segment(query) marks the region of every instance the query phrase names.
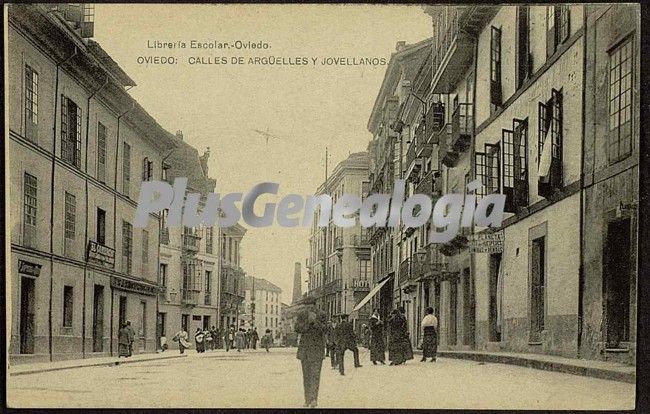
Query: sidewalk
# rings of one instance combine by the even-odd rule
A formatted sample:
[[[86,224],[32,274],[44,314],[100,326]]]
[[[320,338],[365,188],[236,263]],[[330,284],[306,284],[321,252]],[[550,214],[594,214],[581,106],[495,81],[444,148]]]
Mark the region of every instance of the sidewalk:
[[[440,357],[449,358],[464,359],[488,363],[500,363],[509,364],[544,370],[618,381],[632,383],[636,383],[636,367],[619,363],[603,361],[576,359],[550,355],[517,353],[477,351],[455,351],[439,350],[437,354]],[[414,354],[422,354],[421,350],[415,349]]]
[[[9,366],[7,371],[9,375],[22,375],[45,372],[87,367],[103,366],[107,366],[132,363],[187,357],[187,354],[180,354],[177,352],[166,352],[162,353],[152,353],[136,354],[127,358],[118,358],[117,356],[68,360],[52,362],[24,364]]]

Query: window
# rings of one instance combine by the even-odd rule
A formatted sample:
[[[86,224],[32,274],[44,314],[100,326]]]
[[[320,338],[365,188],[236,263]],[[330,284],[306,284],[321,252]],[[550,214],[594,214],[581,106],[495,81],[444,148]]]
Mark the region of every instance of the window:
[[[38,108],[38,73],[27,64],[25,67],[25,81],[24,85],[25,107],[25,137],[33,142],[37,141]]]
[[[499,193],[500,191],[500,145],[498,144],[485,144],[485,148],[486,164],[485,168],[486,178],[485,184],[486,184],[486,194]]]
[[[129,196],[130,182],[130,145],[124,141],[123,146],[123,164],[122,168],[123,178],[122,182],[123,192],[127,197]]]
[[[212,272],[207,270],[205,272],[205,296],[204,301],[205,305],[211,305],[211,296],[212,276]]]
[[[105,125],[98,121],[97,130],[97,138],[98,142],[97,157],[97,178],[100,182],[105,183],[106,181],[106,149],[107,145],[106,141],[107,137],[107,131]]]
[[[569,6],[565,4],[561,5],[547,6],[546,12],[546,22],[547,32],[546,36],[547,48],[547,57],[552,56],[558,48],[558,46],[568,39],[570,32],[570,15]]]
[[[530,45],[529,32],[530,28],[529,11],[529,6],[517,6],[517,88],[521,87],[526,79],[529,77],[532,71],[532,60],[530,54]]]
[[[124,273],[131,274],[132,268],[132,252],[133,248],[132,231],[132,225],[124,220],[122,223],[122,272]]]
[[[90,23],[94,22],[94,5],[92,4],[84,4],[83,7],[83,21],[86,23]]]
[[[506,196],[506,201],[504,210],[508,212],[517,213],[519,207],[528,206],[528,174],[527,151],[527,120],[519,120],[515,119],[513,122],[513,130],[502,130],[503,166],[503,192]]]
[[[24,175],[24,195],[23,228],[23,244],[27,247],[34,247],[36,240],[37,207],[37,178],[25,172]]]
[[[161,284],[163,287],[167,287],[167,267],[168,265],[164,263],[161,263],[160,266],[160,276]]]
[[[139,332],[139,336],[142,338],[146,337],[147,326],[146,322],[147,320],[146,315],[146,311],[147,305],[145,301],[141,301],[141,311],[140,315]]]
[[[209,227],[206,230],[206,253],[212,254],[213,252],[213,228]]]
[[[76,226],[76,200],[75,196],[65,191],[65,229],[64,233],[65,235],[65,239],[71,240],[75,240]]]
[[[64,286],[63,297],[63,327],[72,327],[73,321],[73,286]]]
[[[544,197],[550,196],[556,188],[562,187],[562,157],[563,105],[562,92],[553,89],[551,99],[545,103],[539,103],[538,124],[538,157],[539,161],[538,165],[539,171],[538,194]]]
[[[146,276],[148,272],[149,252],[149,236],[148,231],[142,229],[142,269],[143,277],[147,277]]]
[[[233,242],[232,238],[229,238],[228,241],[228,262],[231,263],[233,262],[233,256],[232,258],[233,249],[232,242]]]
[[[146,156],[143,161],[142,174],[142,180],[144,181],[148,181],[152,179],[153,179],[153,161],[150,161]]]
[[[609,60],[609,129],[608,154],[610,162],[616,162],[630,154],[632,149],[632,109],[633,49],[632,39],[628,39],[610,53]]]
[[[165,244],[165,245],[169,244],[169,230],[167,227],[167,219],[169,211],[168,209],[164,209],[161,211],[160,224],[161,222],[160,242],[161,244]]]
[[[64,161],[79,168],[81,167],[81,117],[81,109],[71,100],[63,95],[61,97],[61,156]]]
[[[491,27],[490,68],[490,99],[491,107],[493,111],[502,104],[501,79],[501,29],[495,27]]]
[[[97,227],[96,231],[97,243],[104,245],[106,244],[105,235],[106,237],[106,211],[98,207],[97,212]]]

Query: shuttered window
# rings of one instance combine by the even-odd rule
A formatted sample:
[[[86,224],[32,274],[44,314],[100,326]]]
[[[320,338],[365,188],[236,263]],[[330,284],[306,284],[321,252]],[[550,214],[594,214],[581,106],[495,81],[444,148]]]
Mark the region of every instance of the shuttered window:
[[[106,181],[106,170],[107,132],[106,127],[100,122],[98,122],[97,129],[97,140],[98,144],[97,153],[97,178],[100,182],[105,183]]]
[[[37,142],[38,106],[38,73],[27,64],[25,67],[24,93],[25,105],[25,137],[33,142]]]
[[[81,132],[82,126],[81,117],[81,109],[70,99],[61,94],[61,157],[65,162],[78,168],[81,168]]]
[[[633,69],[633,41],[629,39],[610,53],[609,60],[609,130],[608,154],[610,162],[617,162],[630,154],[632,149],[632,91]]]
[[[28,173],[24,173],[24,200],[23,223],[23,244],[27,247],[34,247],[36,240],[37,207],[37,178]]]

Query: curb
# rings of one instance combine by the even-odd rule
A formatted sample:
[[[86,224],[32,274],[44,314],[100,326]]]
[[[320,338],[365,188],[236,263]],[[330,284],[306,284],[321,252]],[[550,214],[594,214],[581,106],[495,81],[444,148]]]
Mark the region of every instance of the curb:
[[[558,372],[576,375],[629,383],[636,383],[636,377],[635,372],[623,372],[593,367],[589,367],[574,365],[566,363],[547,361],[515,356],[474,353],[468,353],[452,351],[438,351],[438,356],[444,358],[463,359],[481,362],[498,363],[521,366],[535,369]],[[422,350],[414,350],[414,354],[421,354]]]
[[[38,373],[57,371],[90,367],[105,366],[115,366],[123,364],[146,362],[188,357],[185,355],[172,355],[158,358],[153,358],[130,360],[120,360],[109,362],[100,362],[88,364],[84,364],[60,367],[41,368],[15,372],[7,372],[12,376],[24,375]]]

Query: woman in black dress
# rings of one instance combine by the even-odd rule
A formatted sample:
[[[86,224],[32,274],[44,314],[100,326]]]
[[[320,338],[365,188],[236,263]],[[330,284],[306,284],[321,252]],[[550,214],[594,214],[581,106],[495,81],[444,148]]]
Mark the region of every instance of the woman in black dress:
[[[370,341],[370,360],[375,365],[379,362],[385,365],[385,351],[386,349],[384,337],[384,323],[380,320],[378,312],[375,310],[369,321],[371,334]]]
[[[433,314],[434,312],[432,307],[428,307],[426,310],[426,315],[422,321],[421,325],[423,330],[423,340],[422,344],[423,354],[421,361],[423,362],[430,357],[432,362],[436,360],[437,346],[437,332],[438,320]]]
[[[408,332],[407,321],[404,315],[404,309],[400,307],[398,310],[393,310],[389,319],[390,336],[389,341],[389,360],[391,361],[390,365],[400,365],[413,358],[413,353]]]

